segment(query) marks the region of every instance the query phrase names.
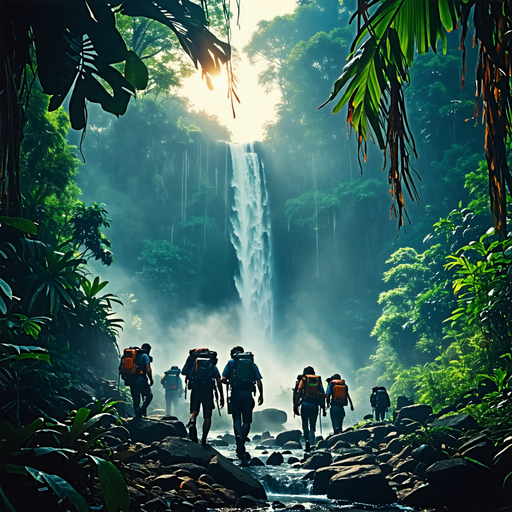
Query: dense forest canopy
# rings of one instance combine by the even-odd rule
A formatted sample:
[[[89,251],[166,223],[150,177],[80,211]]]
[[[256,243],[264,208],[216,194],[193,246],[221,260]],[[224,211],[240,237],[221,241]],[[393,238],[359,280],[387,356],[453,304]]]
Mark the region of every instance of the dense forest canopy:
[[[266,64],[258,79],[263,89],[281,93],[274,120],[266,123],[264,140],[253,145],[263,162],[272,225],[273,337],[253,344],[258,363],[269,377],[268,402],[288,408],[294,379],[305,364],[313,364],[325,376],[340,372],[349,384],[357,410],[347,413],[347,422],[363,420],[371,386],[386,385],[394,404],[400,395],[431,405],[436,413],[479,385],[484,375],[505,390],[511,371],[512,242],[507,232],[509,128],[508,2],[417,1],[416,5],[435,5],[409,24],[409,0],[301,0],[291,13],[261,21],[243,52],[250,61]],[[2,198],[0,261],[1,413],[16,428],[23,428],[42,415],[63,419],[71,408],[72,390],[92,375],[115,381],[120,347],[152,341],[155,372],[162,373],[169,363],[181,364],[188,349],[204,341],[225,354],[241,340],[240,298],[233,279],[239,262],[230,239],[233,193],[229,130],[207,111],[196,112],[183,89],[184,80],[199,63],[207,79],[230,59],[226,2],[208,2],[208,11],[192,2],[125,2],[112,11],[103,0],[65,2],[25,2],[30,16],[20,22],[20,1],[0,3],[0,33],[7,43],[0,49],[0,187]],[[477,62],[477,89],[485,101],[483,124],[476,122],[474,90],[459,85]],[[486,426],[499,422],[497,409],[480,402],[465,409]],[[334,88],[335,111],[348,104],[348,119],[319,107]],[[472,22],[478,46],[458,51]],[[405,215],[405,188],[415,186]],[[400,221],[400,237],[391,218],[396,207]],[[386,157],[383,170],[380,150]]]

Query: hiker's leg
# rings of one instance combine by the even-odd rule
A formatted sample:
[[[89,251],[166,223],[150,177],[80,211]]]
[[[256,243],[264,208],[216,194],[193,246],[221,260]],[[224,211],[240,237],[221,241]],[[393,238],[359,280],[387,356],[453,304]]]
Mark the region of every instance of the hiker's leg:
[[[203,430],[201,443],[206,444],[208,436],[211,427],[213,408],[214,410],[213,393],[211,391],[211,396],[205,396],[202,403],[203,405]]]
[[[138,417],[140,406],[140,393],[135,382],[130,387],[130,392],[132,397],[134,412],[134,417]]]
[[[190,415],[187,427],[189,430],[189,436],[190,440],[194,442],[198,442],[196,424],[196,419],[199,412],[200,404],[200,397],[197,392],[192,391],[190,401]]]
[[[166,390],[165,394],[166,408],[166,416],[170,416],[171,415],[171,411],[172,397],[170,390]]]
[[[252,398],[252,393],[249,392],[245,397],[243,406],[242,411],[242,431],[244,442],[247,440],[251,425],[252,421],[252,414],[255,404],[253,396]]]
[[[334,435],[340,433],[340,429],[339,420],[336,409],[337,409],[335,405],[331,405],[330,412],[330,416]]]
[[[301,409],[301,416],[303,433],[305,442],[309,443],[309,436],[308,417],[307,410],[304,406],[304,404],[302,404]]]
[[[309,431],[310,439],[310,446],[314,446],[315,445],[316,435],[316,425],[318,414],[318,408],[315,404],[315,407],[311,409],[310,422],[310,433]]]
[[[141,393],[144,398],[144,401],[141,407],[141,412],[143,416],[147,416],[147,409],[153,398],[153,395],[151,389],[148,382],[146,380],[142,386]]]

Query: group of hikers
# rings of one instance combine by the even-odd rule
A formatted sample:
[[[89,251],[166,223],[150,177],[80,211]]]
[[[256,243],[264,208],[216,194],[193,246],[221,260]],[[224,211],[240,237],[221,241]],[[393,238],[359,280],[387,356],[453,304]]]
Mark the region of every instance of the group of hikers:
[[[263,391],[262,376],[251,352],[245,352],[243,347],[237,346],[230,350],[230,357],[221,375],[217,367],[217,352],[204,348],[191,349],[182,370],[173,365],[160,380],[165,390],[166,415],[170,417],[172,409],[176,415],[179,398],[190,389],[190,415],[187,425],[190,441],[199,442],[196,424],[198,414],[202,406],[203,418],[201,444],[206,445],[216,403],[219,410],[227,403],[228,414],[232,415],[237,457],[244,462],[250,459],[245,447],[250,431],[255,403],[253,396],[258,392],[257,405],[263,405]],[[297,379],[293,392],[293,413],[301,418],[306,452],[310,451],[316,440],[316,425],[320,409],[326,417],[326,409],[330,408],[330,417],[334,434],[342,433],[345,408],[350,404],[351,411],[355,409],[346,383],[338,373],[326,379],[327,387],[324,391],[321,377],[317,375],[313,367],[307,365]],[[150,345],[146,342],[139,348],[129,348],[124,351],[119,370],[121,377],[130,388],[136,418],[146,417],[148,407],[153,398],[151,387],[154,383],[151,367]],[[383,419],[390,403],[386,389],[381,386],[375,386],[369,399],[377,420]],[[226,385],[227,400],[225,400],[223,385]],[[180,375],[185,376],[185,390]]]

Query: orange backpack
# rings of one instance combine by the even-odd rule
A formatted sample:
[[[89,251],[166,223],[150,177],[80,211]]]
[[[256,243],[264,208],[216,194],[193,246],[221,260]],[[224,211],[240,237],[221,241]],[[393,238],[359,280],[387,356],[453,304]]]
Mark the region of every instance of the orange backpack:
[[[348,402],[347,393],[348,393],[347,388],[345,382],[342,378],[341,380],[334,380],[330,381],[331,387],[332,402],[337,405],[341,405],[345,406]]]
[[[298,389],[300,394],[304,397],[318,399],[322,397],[320,390],[321,380],[320,376],[309,375],[305,375],[299,383]]]

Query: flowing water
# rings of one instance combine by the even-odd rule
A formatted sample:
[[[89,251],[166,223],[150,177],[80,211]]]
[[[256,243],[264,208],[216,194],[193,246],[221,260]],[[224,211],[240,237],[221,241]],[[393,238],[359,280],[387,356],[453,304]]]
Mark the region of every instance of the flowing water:
[[[412,511],[410,508],[397,505],[381,507],[364,504],[356,504],[344,503],[328,499],[325,495],[312,495],[312,480],[302,478],[311,473],[311,470],[296,468],[286,462],[291,457],[302,459],[304,454],[303,450],[288,450],[292,453],[283,454],[284,463],[279,466],[267,466],[266,462],[270,454],[275,451],[284,451],[277,448],[268,447],[264,450],[256,449],[257,443],[249,442],[246,446],[252,457],[257,457],[266,464],[262,466],[247,466],[243,469],[253,475],[264,486],[269,502],[279,501],[288,508],[298,505],[303,505],[308,512],[329,512],[340,510],[351,512],[370,511],[370,510],[383,512]],[[214,448],[235,463],[239,464],[235,452],[235,445]],[[212,439],[218,436],[214,433],[209,437]]]
[[[231,228],[230,237],[238,258],[238,270],[234,280],[242,303],[242,340],[246,341],[254,339],[255,333],[269,340],[272,335],[273,309],[272,285],[272,252],[271,229],[268,194],[263,166],[254,150],[253,144],[229,144],[232,163],[232,175],[231,186],[233,190],[233,204],[230,216]]]

